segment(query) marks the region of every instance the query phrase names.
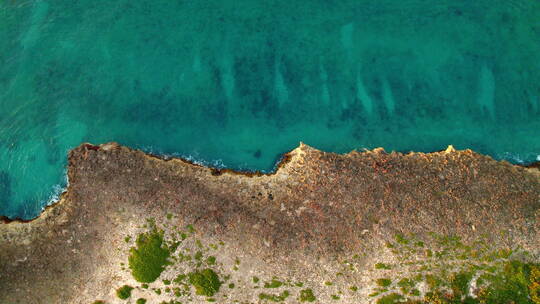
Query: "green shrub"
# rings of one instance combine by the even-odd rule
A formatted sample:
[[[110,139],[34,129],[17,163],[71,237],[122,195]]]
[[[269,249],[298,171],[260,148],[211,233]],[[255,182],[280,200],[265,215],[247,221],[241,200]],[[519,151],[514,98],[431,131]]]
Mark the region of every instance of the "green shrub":
[[[158,278],[165,268],[170,263],[168,259],[170,255],[170,249],[164,244],[163,239],[164,232],[162,230],[158,231],[155,227],[153,230],[139,235],[136,241],[136,247],[132,247],[130,250],[130,255],[128,259],[129,263],[129,267],[132,271],[132,275],[137,281],[147,283],[153,282]]]
[[[395,304],[400,303],[403,298],[400,294],[396,293],[391,293],[391,294],[381,297],[377,302],[377,304]]]
[[[211,269],[203,269],[205,270],[193,272],[188,275],[189,283],[195,287],[197,295],[212,296],[219,291],[219,289],[222,283],[221,283],[217,274]]]
[[[381,279],[377,279],[376,283],[378,283],[376,284],[382,287],[387,287],[391,285],[392,281],[390,279],[384,278],[379,278]]]
[[[276,279],[272,279],[271,281],[267,282],[265,282],[264,287],[265,288],[278,288],[282,286],[283,284],[284,283]]]
[[[305,289],[300,291],[299,301],[302,302],[313,302],[317,299],[316,298],[314,295],[312,290],[310,289]]]
[[[131,292],[134,288],[130,286],[126,285],[123,286],[116,290],[116,293],[117,297],[124,300],[129,298],[131,296]]]

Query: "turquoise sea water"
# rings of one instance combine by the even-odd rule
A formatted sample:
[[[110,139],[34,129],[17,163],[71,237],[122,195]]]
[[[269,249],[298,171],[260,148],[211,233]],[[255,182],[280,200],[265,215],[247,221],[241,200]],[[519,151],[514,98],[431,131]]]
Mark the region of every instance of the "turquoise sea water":
[[[341,152],[382,146],[388,150],[429,152],[446,148],[448,144],[477,151],[514,162],[534,162],[540,153],[540,0],[318,0],[308,1],[286,0],[267,1],[245,0],[201,1],[173,0],[80,0],[74,1],[46,0],[1,0],[0,5],[0,214],[27,219],[37,216],[43,206],[65,186],[66,151],[82,142],[101,143],[111,141],[157,153],[188,157],[212,166],[249,170],[272,170],[281,153],[291,150],[301,141],[325,151]]]

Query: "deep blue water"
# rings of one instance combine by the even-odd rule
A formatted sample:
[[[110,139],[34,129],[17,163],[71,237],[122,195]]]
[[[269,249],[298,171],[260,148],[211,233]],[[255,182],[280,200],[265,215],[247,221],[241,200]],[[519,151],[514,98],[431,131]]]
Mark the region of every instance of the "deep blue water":
[[[460,149],[467,148],[516,163],[536,161],[540,154],[540,2],[533,0],[370,0],[306,1],[284,0],[269,1],[241,0],[205,1],[155,0],[127,1],[80,0],[76,1],[30,0],[26,1],[0,0],[0,215],[32,219],[65,185],[66,152],[82,142],[101,143],[111,141],[157,153],[187,157],[209,165],[248,170],[271,170],[279,156],[297,146],[300,141],[326,151],[340,152],[381,146],[388,150],[429,152],[444,149],[450,143]]]

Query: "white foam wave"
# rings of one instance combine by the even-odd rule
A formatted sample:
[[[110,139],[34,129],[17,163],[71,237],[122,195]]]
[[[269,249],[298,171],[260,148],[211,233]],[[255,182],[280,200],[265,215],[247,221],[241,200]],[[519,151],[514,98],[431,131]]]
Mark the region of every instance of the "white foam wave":
[[[52,187],[53,189],[46,202],[46,204],[41,207],[41,211],[44,211],[46,207],[56,203],[60,200],[61,195],[65,192],[66,192],[69,185],[69,181],[67,172],[67,168],[63,173],[64,179],[64,185],[60,184],[56,184]]]
[[[498,155],[497,156],[498,159],[506,160],[512,163],[522,165],[530,163],[536,161],[540,161],[540,155],[536,153],[528,153],[520,154],[509,152],[505,152]]]
[[[190,162],[197,165],[214,168],[221,169],[225,168],[229,168],[222,159],[218,159],[208,160],[202,159],[196,152],[193,154],[184,154],[175,152],[171,153],[164,153],[163,151],[152,146],[145,146],[139,148],[146,153],[151,154],[163,159],[180,158]]]

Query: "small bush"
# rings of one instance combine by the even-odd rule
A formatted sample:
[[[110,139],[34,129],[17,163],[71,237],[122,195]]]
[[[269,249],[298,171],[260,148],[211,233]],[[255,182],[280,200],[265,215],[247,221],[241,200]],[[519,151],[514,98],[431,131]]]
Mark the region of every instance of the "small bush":
[[[384,296],[377,301],[377,304],[393,304],[400,303],[403,298],[400,294],[396,293],[391,293],[391,294]]]
[[[134,288],[130,286],[126,285],[123,286],[116,290],[116,293],[117,297],[124,300],[129,298],[131,296],[131,292]]]
[[[139,235],[136,241],[136,247],[132,247],[130,250],[130,255],[128,259],[130,268],[132,272],[132,276],[139,282],[149,283],[153,282],[158,278],[165,268],[169,264],[168,259],[170,255],[170,249],[163,243],[163,231],[158,231],[155,227],[153,230]]]
[[[376,283],[378,283],[376,284],[382,287],[387,287],[391,285],[392,281],[390,279],[384,278],[379,278],[381,279],[377,279]]]
[[[316,298],[314,295],[312,290],[310,289],[305,289],[300,291],[299,301],[302,302],[313,302],[317,299]]]
[[[189,283],[195,287],[197,295],[212,296],[219,291],[219,289],[222,283],[221,283],[217,274],[211,269],[203,269],[205,270],[193,272],[188,275],[189,279]]]
[[[267,282],[265,282],[264,287],[265,288],[278,288],[282,286],[283,284],[284,283],[276,279],[272,279],[271,281]]]

